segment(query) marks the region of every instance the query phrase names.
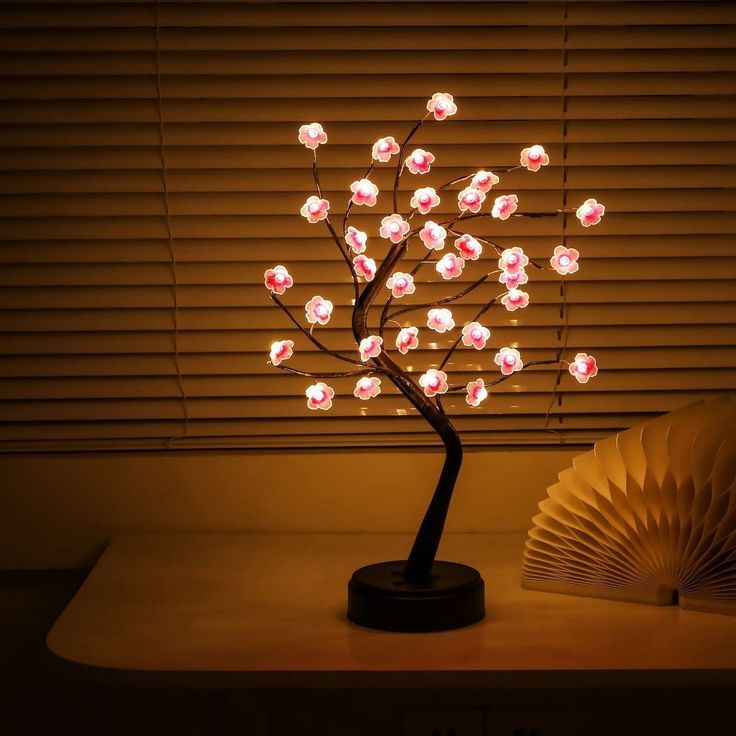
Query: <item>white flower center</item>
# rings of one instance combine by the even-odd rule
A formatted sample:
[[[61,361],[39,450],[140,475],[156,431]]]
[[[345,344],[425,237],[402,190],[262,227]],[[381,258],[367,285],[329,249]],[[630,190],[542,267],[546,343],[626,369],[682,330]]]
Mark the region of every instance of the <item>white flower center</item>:
[[[389,145],[384,141],[379,146],[379,150],[383,152],[387,151],[389,149]]]
[[[428,383],[430,387],[434,388],[438,386],[439,384],[439,379],[438,377],[433,375],[429,378]]]
[[[423,203],[428,203],[426,202],[430,201],[430,196],[425,193],[426,194],[422,194],[419,198],[419,201]]]
[[[435,321],[439,324],[441,324],[445,322],[444,317],[440,315],[436,315],[435,317]]]
[[[315,309],[316,314],[319,316],[325,316],[326,312],[327,312],[326,308],[322,305],[318,305]]]
[[[400,230],[400,225],[395,222],[390,224],[389,228],[390,232],[394,233],[398,233]]]
[[[284,278],[283,274],[279,273],[277,274],[276,274],[274,278],[277,283],[282,283],[284,282]]]
[[[508,264],[513,265],[515,265],[518,261],[518,256],[514,254],[510,254],[507,259]]]
[[[590,205],[586,205],[583,209],[583,211],[584,215],[589,216],[593,214],[594,212],[594,208]]]
[[[399,288],[401,288],[405,287],[407,283],[406,279],[402,278],[398,278],[400,279],[397,279],[396,284]]]
[[[325,395],[323,391],[319,389],[316,389],[313,393],[313,399],[317,401],[318,402],[322,401],[325,397]]]
[[[369,187],[365,186],[360,189],[360,194],[364,197],[369,197],[371,193],[371,191]]]
[[[316,203],[311,203],[308,208],[310,212],[315,213],[320,209],[319,205]]]
[[[447,103],[446,102],[441,100],[437,102],[436,106],[439,110],[443,110],[447,107]]]
[[[308,132],[309,137],[312,138],[317,138],[318,136],[318,131],[314,128],[310,128]]]
[[[582,361],[578,361],[576,364],[576,370],[581,373],[586,374],[588,371],[588,367],[586,363]]]
[[[437,228],[431,230],[430,234],[432,239],[437,240],[441,239],[441,231]]]
[[[529,152],[529,159],[532,160],[536,160],[540,158],[540,154],[536,151],[533,150]]]
[[[504,361],[507,365],[511,365],[515,364],[516,360],[514,356],[510,354],[507,354],[504,359]]]
[[[559,261],[560,265],[565,266],[569,265],[570,263],[570,259],[567,255],[564,255],[560,256]]]
[[[476,328],[471,331],[471,336],[475,339],[479,339],[481,336],[481,331]]]
[[[474,192],[469,192],[471,193],[466,194],[466,200],[469,202],[474,202],[478,199],[478,195]]]
[[[372,383],[371,383],[370,379],[366,378],[362,379],[361,380],[361,387],[366,390],[371,388]]]
[[[426,160],[424,155],[422,154],[415,154],[414,159],[415,163],[419,164],[423,164]]]

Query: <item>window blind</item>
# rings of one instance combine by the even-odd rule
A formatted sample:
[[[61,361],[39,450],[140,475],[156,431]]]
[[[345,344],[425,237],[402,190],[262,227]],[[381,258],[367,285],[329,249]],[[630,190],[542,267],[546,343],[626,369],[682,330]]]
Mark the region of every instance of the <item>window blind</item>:
[[[597,356],[600,375],[582,387],[554,367],[536,366],[499,385],[481,409],[469,409],[459,393],[443,402],[468,445],[584,443],[670,409],[736,388],[736,200],[732,194],[736,159],[736,5],[717,2],[159,2],[2,2],[2,121],[0,256],[0,448],[6,450],[425,445],[437,442],[429,426],[390,386],[368,403],[353,398],[350,378],[331,381],[338,394],[329,414],[309,412],[303,393],[310,379],[282,374],[266,363],[273,339],[295,340],[294,366],[311,370],[340,370],[340,364],[314,350],[268,299],[262,272],[278,262],[287,265],[298,283],[284,297],[299,317],[308,298],[320,293],[336,304],[332,321],[318,333],[332,349],[357,352],[349,327],[352,292],[346,267],[324,227],[306,224],[298,209],[313,189],[310,154],[295,141],[298,125],[319,120],[331,138],[319,151],[322,186],[339,223],[350,183],[366,171],[372,142],[386,134],[402,140],[434,91],[450,91],[460,106],[454,119],[424,124],[413,141],[438,157],[432,173],[420,185],[434,185],[479,169],[514,165],[523,145],[544,144],[552,163],[538,173],[512,172],[493,191],[518,193],[521,212],[577,206],[590,195],[607,205],[602,224],[583,230],[573,214],[536,220],[480,221],[467,229],[544,263],[562,240],[581,252],[580,271],[567,279],[564,310],[559,279],[531,272],[529,308],[512,313],[497,307],[483,321],[493,332],[487,350],[458,349],[448,367],[452,385],[497,375],[492,355],[499,346],[516,345],[527,361],[573,356],[579,349]],[[441,299],[472,283],[496,260],[487,252],[458,279],[444,284],[431,267],[420,273],[415,302]],[[422,346],[403,361],[417,376],[440,361],[459,330],[445,337],[423,330]],[[369,232],[369,255],[379,259],[386,251],[376,232],[379,218],[393,209],[385,193],[370,215],[354,210],[353,224]],[[491,282],[451,307],[459,326],[501,288]],[[394,170],[382,165],[373,177],[380,189],[390,189]],[[400,197],[405,206],[420,178],[403,175]],[[455,196],[447,192],[438,216],[455,214]],[[426,252],[420,242],[409,248],[409,268]],[[423,311],[405,316],[421,328]]]

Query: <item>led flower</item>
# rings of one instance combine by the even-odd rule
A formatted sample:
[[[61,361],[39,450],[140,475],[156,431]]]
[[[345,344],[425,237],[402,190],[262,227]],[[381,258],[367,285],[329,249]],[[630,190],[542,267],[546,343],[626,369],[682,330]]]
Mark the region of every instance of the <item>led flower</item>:
[[[372,281],[375,276],[377,268],[375,260],[364,255],[360,254],[353,258],[352,260],[355,272],[357,276],[365,278],[366,281]]]
[[[438,250],[444,248],[447,232],[445,228],[432,221],[427,221],[418,235],[427,248]]]
[[[599,223],[602,217],[605,213],[605,206],[599,203],[593,198],[589,198],[577,209],[576,214],[583,227],[588,227]]]
[[[412,174],[425,174],[429,172],[432,164],[435,160],[435,156],[431,153],[422,149],[415,149],[407,158],[405,161],[405,165]]]
[[[586,383],[591,378],[597,375],[598,370],[595,358],[584,353],[578,353],[575,357],[574,361],[569,364],[569,373],[580,383]]]
[[[541,145],[533,145],[533,146],[525,148],[521,151],[520,160],[521,165],[533,172],[538,171],[541,167],[549,164],[549,157]]]
[[[552,268],[560,275],[567,275],[577,272],[579,268],[577,261],[579,257],[579,253],[576,249],[568,248],[562,245],[557,245],[554,250],[554,253],[550,260]]]
[[[480,170],[472,177],[470,186],[482,192],[487,192],[496,184],[500,181],[498,176],[491,172]]]
[[[516,288],[511,288],[501,299],[501,303],[505,306],[508,311],[514,311],[517,309],[526,307],[529,303],[529,294]]]
[[[499,282],[506,286],[507,290],[515,289],[520,285],[524,285],[529,281],[528,276],[524,268],[521,268],[513,273],[506,270],[502,271],[498,278]]]
[[[444,308],[432,308],[428,312],[427,326],[439,333],[443,333],[452,329],[456,326],[450,309]]]
[[[328,139],[326,134],[323,129],[322,125],[318,123],[311,123],[306,125],[302,125],[299,129],[298,138],[299,142],[303,143],[307,148],[315,150],[320,144],[326,143]]]
[[[305,202],[300,211],[301,215],[306,218],[309,222],[313,224],[326,218],[330,205],[328,200],[322,199],[316,195],[312,195]]]
[[[465,347],[474,347],[477,351],[484,348],[491,334],[490,330],[477,322],[471,322],[463,327],[462,332],[462,342]]]
[[[523,363],[519,351],[513,348],[507,347],[502,347],[494,357],[494,362],[500,367],[501,371],[504,375],[510,375],[515,372],[523,369]]]
[[[381,225],[379,231],[381,237],[389,239],[394,243],[399,243],[410,230],[410,224],[402,218],[400,214],[394,214],[384,217],[381,221]]]
[[[318,382],[306,388],[307,405],[309,409],[314,410],[320,409],[325,411],[330,409],[332,405],[332,399],[336,393],[333,389],[323,382]]]
[[[442,394],[446,393],[448,389],[447,378],[447,374],[443,371],[435,369],[428,369],[419,379],[419,384],[424,390],[425,395],[430,398],[438,394]]]
[[[437,206],[440,202],[440,198],[437,194],[435,189],[431,187],[424,187],[416,190],[410,201],[410,206],[417,209],[422,215],[428,214],[433,207]]]
[[[458,193],[458,206],[461,212],[469,211],[475,214],[480,211],[482,204],[486,197],[484,192],[471,186],[469,186]]]
[[[357,254],[363,253],[366,249],[367,239],[367,234],[363,231],[359,230],[353,226],[349,226],[345,234],[345,240],[349,247]]]
[[[477,260],[482,253],[482,246],[471,234],[465,234],[454,241],[454,246],[465,260]]]
[[[479,406],[481,402],[485,400],[489,395],[482,378],[479,378],[474,381],[469,382],[466,387],[467,394],[465,398],[468,405],[475,407]]]
[[[370,335],[369,336],[361,340],[359,347],[361,361],[365,362],[380,355],[382,348],[383,340],[380,336]]]
[[[391,290],[393,297],[398,298],[415,293],[416,289],[413,276],[410,273],[396,272],[386,281],[386,286]]]
[[[400,147],[393,137],[390,136],[381,138],[373,144],[372,153],[372,158],[380,162],[388,162],[392,155],[399,153]]]
[[[432,97],[427,103],[427,110],[433,113],[435,120],[439,121],[444,120],[449,116],[454,115],[457,111],[457,107],[451,94],[447,93],[434,93]]]
[[[349,187],[353,193],[351,200],[355,205],[365,205],[372,207],[376,204],[378,192],[378,188],[373,182],[366,178],[354,181]]]
[[[449,280],[458,276],[462,273],[465,265],[464,259],[452,253],[446,253],[441,259],[437,261],[435,267],[437,271],[445,280]]]
[[[503,250],[498,261],[498,268],[504,270],[511,274],[515,273],[524,268],[529,263],[529,259],[524,253],[522,248],[517,246]]]
[[[331,301],[324,299],[321,295],[316,295],[309,300],[305,306],[306,319],[311,324],[318,323],[323,326],[329,322],[333,309],[333,305]]]
[[[293,350],[294,342],[291,340],[283,340],[272,343],[270,351],[270,358],[271,362],[274,366],[278,366],[281,362],[290,358],[293,354]]]
[[[413,327],[402,328],[399,332],[396,339],[396,346],[401,354],[406,355],[409,351],[417,348],[419,344],[417,327],[411,326]]]
[[[376,377],[363,377],[358,379],[353,394],[356,398],[363,400],[368,400],[377,396],[381,393],[381,380]]]
[[[516,210],[518,206],[518,197],[514,194],[509,195],[500,195],[495,201],[491,213],[494,218],[505,220],[509,218]]]
[[[285,290],[293,285],[293,279],[286,268],[282,265],[276,265],[275,267],[268,269],[264,272],[264,284],[273,293],[280,295],[284,294]]]

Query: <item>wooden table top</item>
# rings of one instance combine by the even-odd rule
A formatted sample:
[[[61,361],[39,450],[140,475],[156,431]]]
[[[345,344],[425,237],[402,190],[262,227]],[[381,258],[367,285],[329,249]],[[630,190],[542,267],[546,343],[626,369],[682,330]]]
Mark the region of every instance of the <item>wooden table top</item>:
[[[439,557],[479,568],[486,582],[487,618],[481,623],[461,630],[428,634],[406,634],[372,631],[346,621],[346,584],[354,568],[373,562],[404,557],[412,541],[404,534],[126,534],[115,537],[88,578],[48,635],[48,646],[55,653],[106,678],[210,687],[430,688],[557,687],[736,684],[736,617],[527,591],[519,585],[524,534],[450,534],[444,538]]]

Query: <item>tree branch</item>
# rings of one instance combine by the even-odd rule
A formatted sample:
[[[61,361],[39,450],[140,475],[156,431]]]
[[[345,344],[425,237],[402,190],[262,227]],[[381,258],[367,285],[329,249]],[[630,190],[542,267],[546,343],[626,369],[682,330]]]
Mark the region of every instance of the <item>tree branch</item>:
[[[414,135],[431,114],[429,111],[425,116],[425,117],[418,121],[409,133],[404,141],[401,145],[399,151],[393,190],[393,212],[398,212],[398,189],[400,177],[404,167],[404,149]]]
[[[274,367],[292,374],[315,378],[336,378],[363,375],[376,372],[383,373],[383,369],[374,367],[365,366],[364,370],[337,372],[314,372],[295,369],[289,366],[281,365],[275,365]]]

